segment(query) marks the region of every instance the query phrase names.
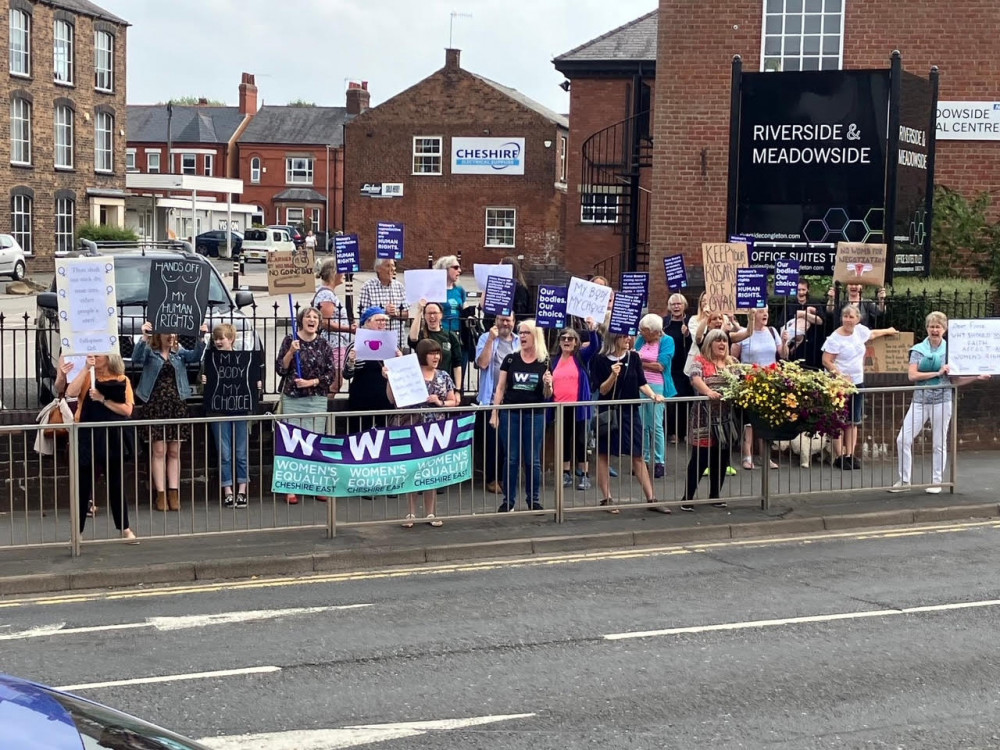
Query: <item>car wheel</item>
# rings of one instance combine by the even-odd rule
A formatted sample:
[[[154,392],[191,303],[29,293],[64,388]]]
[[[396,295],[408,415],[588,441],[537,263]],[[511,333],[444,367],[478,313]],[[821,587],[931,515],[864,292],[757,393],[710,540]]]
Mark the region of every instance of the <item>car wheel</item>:
[[[26,274],[26,270],[25,263],[19,259],[15,264],[12,274],[12,280],[19,281],[24,279]]]
[[[208,255],[208,247],[205,245],[196,245],[196,252],[201,255],[206,256]]]

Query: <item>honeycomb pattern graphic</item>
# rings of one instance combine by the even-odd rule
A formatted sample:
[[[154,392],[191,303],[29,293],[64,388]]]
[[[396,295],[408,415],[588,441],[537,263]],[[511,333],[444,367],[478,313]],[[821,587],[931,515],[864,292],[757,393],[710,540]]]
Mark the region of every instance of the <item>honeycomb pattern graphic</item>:
[[[829,208],[823,219],[810,219],[803,227],[802,234],[808,242],[813,243],[845,241],[854,242],[882,242],[884,233],[884,209],[874,207],[868,211],[864,219],[851,219],[844,208]],[[916,236],[916,232],[923,233],[924,219],[916,216],[911,226],[911,235]]]

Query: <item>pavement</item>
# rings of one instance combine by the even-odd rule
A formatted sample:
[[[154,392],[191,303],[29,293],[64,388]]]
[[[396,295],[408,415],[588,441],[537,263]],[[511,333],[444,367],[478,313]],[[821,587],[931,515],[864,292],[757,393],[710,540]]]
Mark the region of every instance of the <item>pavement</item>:
[[[339,526],[335,538],[326,539],[325,528],[317,527],[142,539],[139,546],[124,545],[116,540],[84,544],[81,556],[73,559],[66,545],[0,549],[0,597],[22,594],[267,576],[301,576],[323,571],[363,571],[394,566],[607,549],[671,545],[692,546],[711,541],[793,535],[879,527],[900,527],[951,520],[997,518],[1000,514],[1000,450],[959,453],[957,490],[931,496],[920,489],[894,495],[881,489],[789,495],[772,500],[768,509],[761,508],[759,501],[735,499],[723,510],[700,504],[692,514],[674,509],[672,516],[647,512],[643,504],[623,508],[620,515],[611,515],[595,508],[567,514],[564,523],[554,523],[554,512],[519,512],[448,520],[440,529],[421,524],[410,530],[400,528],[398,521]]]

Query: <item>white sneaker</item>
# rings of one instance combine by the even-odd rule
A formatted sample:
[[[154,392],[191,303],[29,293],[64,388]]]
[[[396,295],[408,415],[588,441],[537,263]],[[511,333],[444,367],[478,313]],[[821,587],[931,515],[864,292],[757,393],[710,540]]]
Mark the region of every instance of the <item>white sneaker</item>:
[[[909,482],[905,483],[901,481],[896,481],[888,491],[891,493],[899,493],[904,492],[909,490],[911,486]]]
[[[930,486],[925,489],[925,492],[929,494],[938,494],[942,493],[943,489],[941,486]]]

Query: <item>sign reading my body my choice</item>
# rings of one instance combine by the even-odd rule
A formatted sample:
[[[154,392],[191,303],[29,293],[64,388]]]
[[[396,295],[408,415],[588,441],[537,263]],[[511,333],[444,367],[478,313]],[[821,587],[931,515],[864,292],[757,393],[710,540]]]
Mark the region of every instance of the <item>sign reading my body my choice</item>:
[[[560,329],[566,327],[568,287],[562,286],[539,285],[536,309],[536,323],[539,327],[547,329]]]
[[[360,271],[360,251],[358,237],[355,233],[335,236],[335,247],[337,266],[338,273],[355,273]]]
[[[402,260],[404,256],[404,224],[397,222],[378,222],[376,229],[376,258],[397,260]]]
[[[154,333],[196,337],[204,320],[208,306],[210,279],[203,261],[193,261],[180,258],[152,261],[150,269],[147,316]]]
[[[204,370],[206,381],[203,399],[206,411],[213,413],[237,415],[237,414],[252,414],[256,410],[258,393],[257,382],[261,379],[259,361],[255,351],[228,351],[211,348],[204,360]]]

